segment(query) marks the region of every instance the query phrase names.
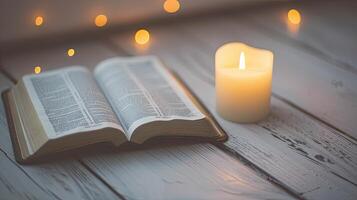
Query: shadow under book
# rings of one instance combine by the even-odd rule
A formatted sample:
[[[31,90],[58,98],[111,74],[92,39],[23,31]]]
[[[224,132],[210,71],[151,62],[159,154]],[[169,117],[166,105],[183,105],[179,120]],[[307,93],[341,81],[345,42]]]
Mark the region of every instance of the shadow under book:
[[[118,57],[105,60],[98,64],[93,73],[84,67],[74,66],[38,74],[26,75],[12,88],[5,92],[3,96],[6,107],[11,136],[17,161],[21,163],[26,163],[37,159],[42,156],[77,148],[96,143],[109,142],[117,146],[126,143],[136,143],[140,144],[151,138],[164,137],[172,137],[197,138],[207,141],[223,141],[227,139],[227,135],[221,129],[212,116],[178,77],[165,68],[163,64],[154,56],[145,56],[141,57]]]

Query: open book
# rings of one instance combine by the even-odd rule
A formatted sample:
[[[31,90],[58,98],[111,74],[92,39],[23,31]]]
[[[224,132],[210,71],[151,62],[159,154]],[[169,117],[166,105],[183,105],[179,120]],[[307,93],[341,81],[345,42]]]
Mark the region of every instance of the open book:
[[[92,74],[86,67],[76,66],[69,67],[36,75],[26,75],[12,88],[3,95],[7,109],[9,123],[18,161],[26,161],[38,156],[80,147],[85,145],[102,142],[110,142],[117,145],[127,142],[140,143],[157,136],[190,136],[208,138],[215,141],[226,139],[226,135],[219,127],[208,113],[183,84],[173,74],[169,72],[157,58],[152,56],[144,57],[112,58],[99,63]]]

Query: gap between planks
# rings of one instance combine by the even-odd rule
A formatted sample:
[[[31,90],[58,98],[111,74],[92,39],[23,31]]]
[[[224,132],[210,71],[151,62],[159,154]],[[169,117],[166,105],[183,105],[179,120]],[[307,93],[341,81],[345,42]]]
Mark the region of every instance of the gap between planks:
[[[262,13],[253,16],[252,14],[248,13],[244,13],[241,15],[234,14],[230,14],[228,20],[236,20],[240,17],[239,23],[247,27],[254,27],[257,31],[261,32],[277,41],[288,45],[294,48],[296,47],[309,53],[317,58],[326,62],[330,64],[335,68],[339,68],[343,70],[347,73],[352,73],[353,75],[357,75],[357,66],[354,66],[347,62],[345,62],[334,55],[332,55],[314,46],[307,43],[303,40],[294,35],[282,30],[278,23],[277,18],[272,11],[264,11],[264,7],[262,8],[258,8],[257,11],[263,9]],[[310,112],[298,105],[298,104],[291,101],[281,95],[274,93],[277,97],[297,108],[334,129],[339,131],[347,137],[357,142],[357,137],[354,133],[353,129],[342,127],[342,125],[335,121],[328,118],[319,117],[318,115],[319,113]],[[287,8],[284,4],[276,7],[268,7],[273,9],[273,11],[278,12],[283,10]],[[269,20],[261,20],[264,15]],[[273,17],[273,20],[269,21],[270,17]],[[302,8],[307,7],[303,4]],[[247,20],[250,23],[246,23]]]
[[[355,9],[357,5],[356,2],[350,1],[331,2],[333,1],[324,4],[313,2],[306,2],[303,4],[293,2],[290,6],[284,4],[273,6],[257,8],[258,12],[253,15],[250,13],[243,14],[250,19],[252,24],[256,24],[268,30],[261,30],[263,31],[270,32],[280,36],[283,39],[287,39],[294,43],[321,58],[334,65],[352,73],[357,74],[357,67],[356,62],[357,60],[353,54],[357,49],[354,35],[357,33],[355,18]],[[292,6],[296,7],[301,12],[302,18],[302,23],[295,32],[289,31],[286,22],[282,17]]]
[[[20,166],[14,159],[14,155],[10,152],[12,152],[12,144],[9,135],[3,136],[2,140],[6,142],[8,146],[0,146],[0,153],[2,153],[7,160],[11,163],[27,177],[34,185],[44,192],[44,194],[31,193],[31,191],[27,191],[27,194],[18,193],[14,192],[12,198],[16,195],[26,195],[21,197],[22,198],[26,197],[27,198],[52,198],[57,200],[70,198],[81,199],[75,194],[77,193],[71,194],[71,190],[67,190],[68,194],[59,193],[49,186],[45,187],[43,183],[38,182],[38,180],[42,180],[46,175],[44,177],[36,176],[37,170],[38,170],[43,167],[48,168],[50,165],[50,168],[55,168],[56,172],[67,173],[67,170],[65,169],[70,161],[69,165],[74,164],[73,161],[80,165],[82,165],[81,170],[83,170],[83,175],[89,176],[85,173],[87,173],[107,187],[111,191],[113,195],[109,194],[102,194],[107,192],[107,191],[99,189],[101,187],[96,188],[102,191],[90,191],[94,193],[98,192],[97,196],[98,195],[105,198],[116,199],[126,199],[116,192],[111,190],[112,188],[108,187],[105,182],[101,179],[92,171],[88,170],[87,166],[83,164],[80,160],[73,160],[69,159],[66,165],[66,160],[63,164],[58,164],[54,165],[50,164],[39,165],[38,169],[36,166]],[[1,75],[2,76],[9,79],[9,87],[17,80],[13,77],[2,68],[0,63],[0,79],[2,79]],[[86,193],[80,192],[81,198],[89,199],[90,192]],[[0,93],[4,90],[7,86],[1,86]],[[52,177],[48,179],[56,178],[57,180],[56,175],[47,174]],[[48,197],[38,196],[45,194],[49,195]],[[1,99],[0,101],[0,106],[3,106]],[[4,131],[5,134],[9,134],[8,131]],[[69,174],[69,175],[65,174],[69,177],[73,176]],[[56,185],[56,181],[53,181],[54,185]],[[96,199],[93,195],[91,198]],[[59,178],[58,179],[60,181],[64,181]],[[62,187],[66,187],[64,184]],[[9,147],[10,149],[5,150]],[[77,166],[72,166],[77,168]],[[116,195],[116,198],[113,196]],[[5,128],[8,130],[6,126]],[[25,168],[29,168],[28,170]],[[80,185],[77,186],[81,187]],[[0,126],[1,129],[1,123]],[[80,174],[77,175],[80,176]]]
[[[188,45],[184,42],[185,40],[185,34],[181,34],[183,33],[177,30],[182,28],[183,27],[179,27],[177,28],[173,30],[172,29],[170,33],[165,32],[168,34],[166,35],[180,35],[179,37],[182,42],[181,41],[179,45],[177,43],[176,46],[178,49],[179,47],[179,46],[183,46]],[[317,187],[311,187],[311,188],[307,190],[302,193],[300,192],[296,192],[297,195],[310,195],[309,198],[313,198],[310,193],[312,193],[316,191],[316,190],[321,188]],[[128,47],[133,46],[124,40],[119,40],[115,42],[117,46],[123,46]],[[182,56],[181,58],[181,63],[177,65],[181,65],[179,66],[176,65],[176,67],[185,67],[183,66],[188,64],[187,63],[183,63],[182,60],[184,60]],[[156,36],[160,38],[160,39],[160,43],[164,42],[165,44],[165,35],[164,37],[161,33],[161,37],[160,37],[157,35]],[[325,172],[328,173],[328,170],[324,169],[326,167],[324,166],[319,166],[320,170],[323,170],[323,172],[321,175],[325,173]],[[243,157],[245,157],[239,153],[245,153],[237,151],[238,150],[233,147],[232,151]],[[171,52],[166,54],[170,54],[177,55],[174,57],[180,57],[180,52]],[[170,40],[173,44],[171,45],[175,45],[175,37],[171,37]],[[201,74],[199,75],[198,76],[202,78],[205,70],[201,69]],[[321,125],[316,125],[316,127],[324,128],[323,127],[323,125],[326,125],[322,123]],[[190,69],[194,68],[195,63],[191,63],[190,66],[191,67]],[[193,52],[184,52],[188,55],[190,53],[192,54]],[[317,161],[318,160],[310,160],[313,161],[315,165]],[[153,35],[157,34],[158,34],[157,32],[153,31]],[[284,182],[281,182],[280,180],[280,185],[281,183],[284,187]],[[159,54],[160,56],[160,53],[154,51],[155,54]],[[208,79],[204,79],[203,81],[208,80],[210,80],[209,76]],[[173,64],[172,62],[168,62],[169,65]],[[210,81],[208,83],[212,84],[214,82]],[[208,99],[213,97],[207,97],[204,99]],[[163,54],[161,54],[162,59],[163,58],[166,58],[162,56]],[[306,157],[307,159],[311,159],[312,158]],[[192,56],[196,56],[197,58],[197,54]],[[332,132],[337,132],[333,130],[332,130]],[[324,182],[320,182],[321,185]],[[333,183],[332,179],[331,182],[329,183]],[[285,184],[285,186],[289,188],[289,186],[286,186]],[[191,41],[192,44],[192,40],[188,40]],[[323,189],[327,189],[326,187]],[[199,27],[195,27],[198,28],[199,30]],[[169,49],[166,50],[170,51]],[[135,53],[135,50],[131,50],[134,51]],[[327,176],[330,177],[331,179],[331,176]],[[159,47],[162,48],[162,46]],[[203,51],[202,48],[201,51]],[[151,53],[153,52],[151,51],[150,51]],[[165,55],[167,56],[168,55],[164,54]],[[273,174],[272,177],[274,177]],[[170,28],[165,28],[168,29]],[[165,47],[164,49],[166,49]],[[193,60],[192,62],[194,62]],[[186,67],[188,67],[187,65]],[[264,128],[263,126],[262,128]],[[270,130],[269,132],[271,132]],[[238,137],[237,139],[239,139]],[[319,156],[318,158],[320,158]],[[252,163],[254,163],[253,161]],[[265,169],[264,171],[266,171]],[[290,189],[292,189],[291,187]],[[191,72],[192,74],[192,71]],[[321,193],[320,194],[321,196]],[[316,199],[316,196],[315,197]]]
[[[311,112],[301,106],[301,102],[294,103],[290,100],[278,93],[273,90],[273,94],[287,103],[288,103],[315,118],[334,129],[339,131],[347,137],[357,142],[357,138],[353,137],[354,131],[347,132],[346,130],[351,130],[352,123],[348,124],[347,128],[343,127],[341,129],[341,123],[337,122],[335,126],[332,122],[336,122],[336,118],[330,119],[332,117],[318,117],[317,113],[318,114],[322,114],[321,111],[313,111]],[[233,21],[237,18],[236,14],[235,16],[230,15],[228,16],[223,16],[219,17],[218,21],[222,23],[224,18],[228,26],[235,26],[240,25],[244,28],[245,27],[249,29],[249,31],[253,30],[261,32],[268,35],[270,39],[271,38],[281,43],[284,43],[285,46],[289,46],[291,48],[295,48],[291,41],[289,42],[285,45],[285,40],[281,40],[277,35],[266,30],[262,27],[258,25],[252,25],[246,22],[249,19],[243,15],[240,17],[245,17],[237,22]],[[212,49],[212,46],[209,44],[207,44],[207,38],[204,34],[200,37],[196,34],[189,33],[185,30],[185,26],[178,30],[181,33],[181,37],[189,36],[195,38],[191,41],[194,42],[198,45],[203,47],[203,49]],[[329,86],[326,86],[325,93],[331,96],[332,91],[326,88]],[[339,69],[341,68],[334,66],[334,63],[328,63],[332,65],[328,67],[336,68]],[[325,61],[327,60],[322,59],[316,55],[312,55],[317,58],[316,59]],[[349,114],[345,120],[349,120],[350,115],[353,115],[350,110]],[[339,96],[339,104],[342,101],[346,101]],[[353,102],[349,102],[349,106],[353,106]],[[333,90],[334,94],[336,95],[338,91]],[[239,29],[231,29],[235,31]],[[297,50],[302,51],[298,47]],[[238,35],[243,33],[238,32]],[[301,101],[306,104],[306,101]],[[264,32],[270,32],[268,34]],[[286,40],[290,40],[287,37]],[[348,122],[344,122],[345,125]],[[344,104],[340,106],[345,106]],[[311,106],[308,107],[311,108]]]
[[[254,163],[242,156],[238,153],[229,148],[223,144],[212,144],[242,162],[247,166],[248,166],[254,170],[259,176],[271,182],[275,185],[284,190],[288,193],[296,198],[301,199],[303,199],[301,195],[297,195],[296,193],[291,190],[291,188],[287,187],[278,180],[276,179],[263,169],[255,165]],[[131,56],[135,56],[130,53],[113,42],[108,39],[108,40],[104,42],[108,48],[114,50],[112,51],[119,53],[120,55]]]
[[[213,146],[208,145],[197,145],[190,147],[176,147],[177,153],[175,153],[175,148],[170,150],[172,153],[165,153],[164,150],[160,150],[162,156],[175,156],[179,158],[182,153],[187,154],[186,158],[190,158],[189,154],[193,154],[193,158],[199,158],[200,162],[197,163],[198,167],[180,164],[181,162],[174,164],[181,166],[176,167],[172,167],[168,170],[158,173],[153,178],[150,170],[144,169],[140,170],[142,166],[130,166],[128,158],[121,158],[122,156],[127,157],[135,156],[131,160],[136,160],[135,155],[141,155],[144,160],[151,162],[158,162],[154,157],[145,153],[124,153],[120,155],[115,155],[99,154],[99,156],[87,157],[81,157],[83,162],[86,162],[93,171],[98,172],[107,183],[112,185],[121,194],[126,197],[132,198],[144,195],[148,198],[147,194],[140,191],[133,193],[133,191],[137,190],[136,185],[140,184],[137,179],[150,177],[158,181],[165,181],[160,183],[169,188],[174,189],[176,183],[165,183],[166,179],[180,182],[181,178],[187,185],[181,185],[185,192],[173,192],[176,194],[187,198],[191,196],[198,195],[197,197],[211,198],[213,197],[202,191],[206,191],[212,195],[222,195],[228,198],[248,197],[253,198],[258,198],[289,199],[294,197],[275,185],[256,175],[254,171],[242,164],[233,157],[225,154]],[[93,54],[98,55],[98,51],[101,52],[107,48],[99,48],[93,47],[94,51],[85,52],[81,51],[83,57],[78,57],[78,61],[82,63],[88,60],[92,60],[87,57]],[[187,170],[193,169],[208,173],[199,175],[193,174],[190,176],[176,176],[172,177],[172,173],[185,174]],[[51,69],[52,64],[57,64],[56,59],[59,59],[56,52],[53,58],[47,49],[45,52],[50,54],[45,54],[48,63],[52,63],[47,69]],[[146,192],[159,193],[157,195],[166,195],[158,192],[162,189],[156,187],[156,185],[145,186],[154,189],[149,191],[146,188]],[[133,178],[124,182],[120,182],[127,177],[126,173],[133,174],[140,174],[141,176]],[[7,64],[9,66],[24,66],[31,62],[31,56],[27,59],[22,59],[28,61],[19,65]],[[165,167],[166,162],[178,162],[180,159],[169,160],[155,166]],[[217,171],[212,171],[213,165],[220,165],[221,172],[216,174]],[[19,73],[11,69],[10,71],[20,78],[24,72]],[[207,156],[213,157],[213,161],[201,160]],[[111,53],[105,52],[105,56],[112,56],[119,55]],[[130,170],[123,169],[124,173],[118,167],[122,165]],[[215,151],[210,152],[205,152],[211,148]],[[157,152],[157,150],[147,150],[151,152]],[[206,171],[201,169],[207,165]],[[225,161],[230,165],[224,166]],[[200,149],[199,153],[194,151]],[[44,56],[40,53],[40,58]],[[145,165],[148,163],[140,162]],[[152,198],[158,196],[150,196]],[[221,176],[228,175],[225,177]]]

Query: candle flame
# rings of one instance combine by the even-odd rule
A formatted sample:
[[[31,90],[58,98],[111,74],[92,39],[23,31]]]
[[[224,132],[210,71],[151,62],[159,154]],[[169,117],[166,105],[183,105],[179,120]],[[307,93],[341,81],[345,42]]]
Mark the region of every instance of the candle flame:
[[[239,70],[244,70],[246,68],[245,61],[245,56],[244,52],[241,52],[240,55]]]

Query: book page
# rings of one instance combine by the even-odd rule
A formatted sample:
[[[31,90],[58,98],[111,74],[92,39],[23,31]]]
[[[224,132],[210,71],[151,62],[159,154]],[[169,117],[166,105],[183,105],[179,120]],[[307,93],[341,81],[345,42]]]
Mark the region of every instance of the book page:
[[[119,121],[113,111],[110,105],[98,86],[91,73],[84,67],[69,67],[64,69],[42,73],[37,75],[30,75],[24,76],[23,80],[32,102],[44,128],[50,138],[60,137],[68,134],[89,131],[109,127],[115,128],[123,131]]]
[[[126,132],[128,139],[136,128],[143,124],[158,120],[163,120],[165,121],[174,119],[197,120],[205,117],[194,105],[170,74],[162,65],[160,61],[154,57],[145,57],[121,58],[115,58],[102,62],[95,70],[95,77],[111,104]]]

